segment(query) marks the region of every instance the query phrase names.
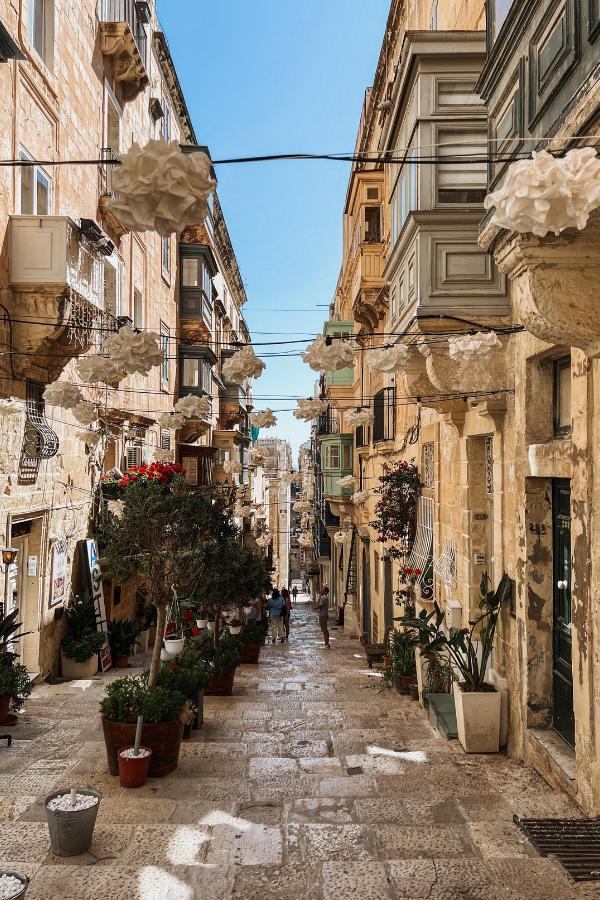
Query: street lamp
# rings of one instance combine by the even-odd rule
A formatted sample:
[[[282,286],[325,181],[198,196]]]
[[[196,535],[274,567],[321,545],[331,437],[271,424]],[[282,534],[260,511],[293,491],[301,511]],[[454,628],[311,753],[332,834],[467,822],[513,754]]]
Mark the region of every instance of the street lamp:
[[[18,549],[11,547],[4,547],[0,549],[0,553],[2,557],[2,564],[0,567],[4,573],[7,573],[9,568],[16,560],[18,552]]]

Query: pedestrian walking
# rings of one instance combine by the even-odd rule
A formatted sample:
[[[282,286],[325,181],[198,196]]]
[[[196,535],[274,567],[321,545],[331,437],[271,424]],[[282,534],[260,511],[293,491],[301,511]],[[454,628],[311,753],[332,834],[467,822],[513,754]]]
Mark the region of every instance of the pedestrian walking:
[[[278,589],[273,589],[272,595],[267,604],[267,608],[270,614],[271,634],[272,643],[276,644],[279,637],[280,642],[284,642],[284,609],[286,609],[286,604]]]
[[[321,630],[323,634],[326,648],[331,649],[328,627],[329,603],[329,588],[324,585],[321,589],[319,596],[319,603],[318,607],[319,611],[319,622]]]
[[[296,585],[295,584],[292,590],[293,604],[294,605],[296,605],[298,593],[298,589]]]
[[[292,605],[291,600],[290,594],[287,588],[283,588],[281,592],[283,598],[285,603],[284,618],[284,626],[285,636],[286,640],[289,640],[290,623]]]

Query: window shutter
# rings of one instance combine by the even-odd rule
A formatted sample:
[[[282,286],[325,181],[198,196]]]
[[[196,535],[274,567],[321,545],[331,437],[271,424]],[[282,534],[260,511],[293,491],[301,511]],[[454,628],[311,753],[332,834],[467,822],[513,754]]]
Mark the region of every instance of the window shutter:
[[[126,448],[127,465],[127,469],[131,469],[133,467],[141,465],[141,452],[142,448],[139,446],[131,446]]]
[[[185,471],[185,476],[186,480],[189,484],[194,486],[198,485],[198,457],[194,456],[184,456],[181,463]]]

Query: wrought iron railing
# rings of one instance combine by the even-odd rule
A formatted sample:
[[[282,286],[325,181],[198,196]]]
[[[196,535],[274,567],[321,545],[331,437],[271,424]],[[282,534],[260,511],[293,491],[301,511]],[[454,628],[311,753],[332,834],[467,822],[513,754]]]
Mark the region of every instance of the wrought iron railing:
[[[317,435],[340,434],[340,422],[337,413],[329,410],[320,416],[317,421]]]
[[[45,418],[45,405],[43,397],[43,386],[34,382],[27,382],[26,389],[26,418],[23,445],[23,455],[27,460],[34,461],[53,458],[57,453],[59,448],[59,439]]]

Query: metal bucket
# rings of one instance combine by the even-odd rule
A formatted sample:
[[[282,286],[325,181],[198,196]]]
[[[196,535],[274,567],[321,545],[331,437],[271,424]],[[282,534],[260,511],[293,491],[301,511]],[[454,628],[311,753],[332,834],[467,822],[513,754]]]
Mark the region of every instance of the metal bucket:
[[[48,809],[48,803],[55,798],[69,793],[69,789],[61,789],[46,797],[45,806],[52,852],[59,856],[66,857],[78,855],[87,852],[91,844],[97,815],[102,796],[100,792],[95,789],[89,788],[77,788],[77,793],[98,797],[98,803],[89,808],[72,812]]]
[[[11,900],[19,900],[24,897],[25,897],[27,889],[29,885],[29,878],[19,873],[11,871],[0,871],[0,875],[6,875],[17,879],[22,882],[23,887],[19,893],[15,894],[11,897]]]

